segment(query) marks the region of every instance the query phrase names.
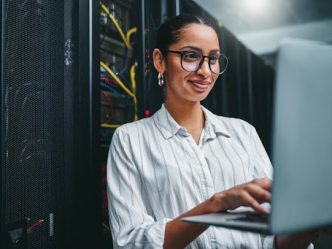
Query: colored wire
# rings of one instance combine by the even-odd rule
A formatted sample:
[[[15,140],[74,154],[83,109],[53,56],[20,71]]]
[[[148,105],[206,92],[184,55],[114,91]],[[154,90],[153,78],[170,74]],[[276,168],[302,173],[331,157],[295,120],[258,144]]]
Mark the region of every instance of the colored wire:
[[[34,223],[27,228],[27,233],[30,233],[28,234],[32,233],[32,230],[37,227],[42,226],[44,222],[44,219],[40,219]]]
[[[104,62],[100,61],[100,66],[104,68],[113,78],[126,93],[130,96],[134,98],[135,96],[135,94],[130,91],[121,80],[117,76]]]
[[[120,124],[114,124],[102,123],[100,126],[103,128],[109,128],[113,129],[117,128],[121,126]]]
[[[112,87],[103,82],[100,82],[101,87],[105,88],[109,91],[111,92],[118,97],[121,97],[121,94]]]
[[[113,124],[105,123],[101,123],[101,125],[100,126],[104,128],[110,128],[114,129],[119,127],[121,125]],[[113,106],[112,105],[110,100],[106,94],[102,92],[104,91],[101,91],[105,99],[108,103],[109,106]]]
[[[135,71],[135,65],[132,65],[130,69],[130,81],[131,79],[132,88],[133,92],[136,92],[136,88]],[[137,99],[136,94],[133,98],[134,106],[134,119],[135,121],[138,120],[138,114]]]
[[[135,70],[135,65],[132,65],[130,69],[130,77],[132,89],[133,92],[130,91],[124,84],[116,75],[104,62],[100,61],[100,66],[104,68],[114,79],[119,85],[127,94],[133,98],[134,106],[134,120],[138,120],[138,115],[137,98],[135,94],[136,90]],[[120,125],[107,124],[103,123],[105,124],[101,124],[101,127],[106,128],[116,128],[120,126]]]
[[[130,53],[126,52],[127,56],[125,58],[125,63],[122,69],[120,70],[122,71],[117,72],[117,75],[121,76],[125,74],[128,70],[130,62],[129,64],[129,62],[131,58],[130,57]]]
[[[127,51],[127,56],[125,60],[125,64],[123,68],[122,68],[120,72],[117,73],[117,75],[123,75],[126,71],[127,73],[127,70],[129,66],[129,62],[131,58],[130,57],[131,53],[128,53],[128,49]],[[131,44],[130,39],[130,38],[132,34],[137,32],[137,28],[135,27],[133,28],[131,28],[127,33],[126,37],[128,44]]]
[[[124,33],[116,19],[110,12],[108,8],[107,8],[101,1],[100,4],[103,10],[108,16],[114,24],[116,29],[117,29],[121,37],[124,42],[126,47],[129,48],[130,48],[130,45],[125,35],[124,34]]]
[[[137,32],[137,28],[135,27],[133,28],[132,28],[127,32],[126,39],[128,42],[129,45],[130,43],[130,37],[132,34]]]
[[[101,76],[100,78],[101,82],[103,82],[113,87],[116,87],[117,86],[116,82],[115,82],[110,78],[106,76]]]
[[[100,61],[100,65],[103,69],[109,73],[116,82],[127,94],[133,98],[134,108],[134,120],[138,120],[138,115],[137,98],[135,94],[136,90],[135,69],[135,65],[132,65],[130,69],[130,76],[131,86],[132,90],[129,90],[126,86],[121,80],[104,62]],[[136,33],[137,32],[137,28],[135,27],[130,29],[125,36],[123,31],[115,17],[110,12],[106,5],[104,5],[101,1],[100,4],[103,10],[114,24],[122,39],[126,47],[127,48],[131,48],[130,39],[132,34]],[[102,123],[100,127],[109,128],[116,128],[120,126],[120,125]],[[102,84],[102,86],[108,89],[116,94],[117,93],[115,89],[113,89],[105,84]]]

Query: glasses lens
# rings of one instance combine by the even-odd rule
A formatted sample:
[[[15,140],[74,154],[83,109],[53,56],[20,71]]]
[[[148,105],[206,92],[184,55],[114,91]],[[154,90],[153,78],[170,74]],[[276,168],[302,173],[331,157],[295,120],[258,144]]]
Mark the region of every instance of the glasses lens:
[[[197,70],[201,60],[202,56],[201,54],[193,51],[184,51],[183,55],[182,56],[182,65],[183,69],[189,72],[193,72]]]
[[[189,72],[195,72],[199,67],[203,57],[200,53],[192,51],[184,51],[182,57],[182,65],[183,69]],[[221,74],[225,72],[226,68],[227,68],[228,60],[226,56],[222,54],[221,55],[217,54],[219,55],[212,55],[209,57],[210,69],[213,73],[217,74]]]
[[[210,68],[212,72],[216,74],[220,74],[224,73],[226,69],[228,64],[228,60],[226,56],[222,54],[221,55],[215,56],[210,57]]]

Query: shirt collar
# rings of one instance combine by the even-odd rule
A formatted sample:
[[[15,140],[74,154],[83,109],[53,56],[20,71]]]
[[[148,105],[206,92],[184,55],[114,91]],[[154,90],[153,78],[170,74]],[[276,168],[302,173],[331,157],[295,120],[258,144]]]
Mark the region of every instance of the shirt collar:
[[[164,104],[162,104],[161,108],[154,114],[152,118],[153,118],[154,122],[158,128],[161,132],[165,139],[168,139],[174,136],[178,132],[184,135],[187,133],[186,129],[178,124],[170,114],[167,110]],[[205,135],[207,139],[214,138],[219,134],[223,135],[227,137],[231,137],[224,123],[219,120],[217,116],[209,111],[205,107],[201,106],[205,116]]]
[[[201,106],[205,116],[205,125],[204,129],[205,129],[206,138],[214,138],[218,135],[222,135],[226,137],[231,137],[230,133],[227,131],[227,127],[225,126],[224,122],[221,121],[219,117],[211,112],[203,106]]]
[[[183,129],[174,119],[167,110],[164,104],[162,104],[161,108],[153,115],[153,119],[156,125],[161,132],[165,139],[168,139],[172,137],[181,129]]]

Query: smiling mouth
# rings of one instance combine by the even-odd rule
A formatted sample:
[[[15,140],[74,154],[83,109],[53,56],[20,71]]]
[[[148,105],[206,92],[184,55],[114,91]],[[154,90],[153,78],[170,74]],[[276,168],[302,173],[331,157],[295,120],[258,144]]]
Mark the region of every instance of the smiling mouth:
[[[194,87],[196,89],[200,91],[204,91],[207,90],[210,84],[210,82],[194,81],[189,81]]]

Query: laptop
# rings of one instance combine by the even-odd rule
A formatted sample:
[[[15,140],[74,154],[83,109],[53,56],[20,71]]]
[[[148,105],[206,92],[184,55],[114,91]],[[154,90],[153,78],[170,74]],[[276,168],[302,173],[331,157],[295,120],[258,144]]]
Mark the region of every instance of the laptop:
[[[188,217],[181,219],[185,221],[267,234],[284,234],[302,231],[332,225],[332,45],[309,41],[289,39],[282,42],[278,51],[276,71],[273,120],[272,139],[272,161],[274,169],[272,188],[271,208],[268,216],[262,217],[250,211],[242,212],[241,208],[232,212],[227,212]]]

